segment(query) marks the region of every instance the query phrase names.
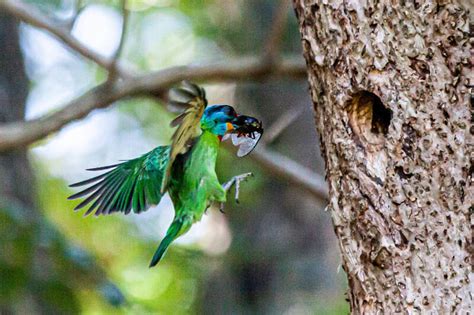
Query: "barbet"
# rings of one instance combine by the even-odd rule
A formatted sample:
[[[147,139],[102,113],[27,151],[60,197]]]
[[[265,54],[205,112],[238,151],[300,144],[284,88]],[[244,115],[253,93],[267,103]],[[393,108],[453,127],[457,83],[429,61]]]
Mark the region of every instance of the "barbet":
[[[69,197],[71,199],[86,197],[74,210],[78,210],[90,204],[85,216],[95,211],[95,215],[103,215],[119,212],[126,214],[131,212],[140,213],[159,203],[164,193],[169,192],[175,211],[174,218],[152,259],[150,267],[155,266],[163,257],[168,247],[175,239],[189,230],[193,223],[199,221],[207,208],[214,202],[221,203],[221,208],[226,199],[226,193],[235,183],[237,199],[239,183],[251,173],[236,176],[222,186],[218,180],[215,169],[216,161],[220,142],[230,137],[234,145],[239,147],[238,156],[247,155],[255,147],[263,132],[261,122],[255,118],[237,114],[233,107],[226,105],[214,105],[208,107],[204,89],[185,80],[180,87],[170,91],[170,106],[183,112],[171,122],[171,126],[177,126],[170,146],[160,146],[137,158],[113,165],[89,169],[91,171],[106,171],[100,175],[71,185],[73,187],[89,185],[85,189]]]

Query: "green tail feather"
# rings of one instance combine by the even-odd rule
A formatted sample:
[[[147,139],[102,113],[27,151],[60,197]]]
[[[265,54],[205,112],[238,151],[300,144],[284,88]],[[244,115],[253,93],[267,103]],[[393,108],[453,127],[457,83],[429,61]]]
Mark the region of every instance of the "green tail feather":
[[[174,220],[172,224],[169,228],[164,239],[163,239],[155,253],[149,266],[150,268],[153,267],[158,264],[158,263],[162,258],[166,252],[170,244],[177,238],[180,231],[183,225],[183,220],[181,219],[177,219],[179,220]]]

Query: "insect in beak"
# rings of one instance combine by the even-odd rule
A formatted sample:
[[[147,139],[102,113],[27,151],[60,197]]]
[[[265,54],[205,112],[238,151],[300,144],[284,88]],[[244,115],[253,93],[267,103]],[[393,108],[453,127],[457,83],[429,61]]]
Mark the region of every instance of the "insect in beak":
[[[243,115],[239,115],[234,121],[233,130],[225,136],[223,140],[224,140],[230,137],[232,140],[233,145],[239,147],[237,154],[238,157],[242,157],[250,153],[255,147],[259,141],[263,133],[262,123],[254,117]]]

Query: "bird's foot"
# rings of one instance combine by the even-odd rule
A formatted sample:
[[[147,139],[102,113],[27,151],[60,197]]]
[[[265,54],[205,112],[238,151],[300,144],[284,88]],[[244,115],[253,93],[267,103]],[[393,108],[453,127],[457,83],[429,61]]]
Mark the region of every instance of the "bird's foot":
[[[232,177],[229,181],[224,184],[223,185],[223,189],[224,189],[226,193],[235,185],[235,199],[236,203],[239,203],[240,183],[248,178],[248,177],[253,176],[253,173],[249,172],[250,173],[246,173]],[[220,212],[224,213],[224,203],[220,203],[220,207],[219,208]]]

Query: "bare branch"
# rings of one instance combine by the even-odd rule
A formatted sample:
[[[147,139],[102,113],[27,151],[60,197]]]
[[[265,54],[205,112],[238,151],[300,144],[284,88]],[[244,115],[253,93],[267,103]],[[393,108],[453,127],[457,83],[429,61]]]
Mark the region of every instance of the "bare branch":
[[[73,13],[71,17],[71,18],[68,19],[65,24],[66,24],[68,31],[71,31],[77,19],[80,14],[84,9],[87,6],[83,6],[82,0],[75,0],[74,8],[73,9]]]
[[[185,79],[202,81],[245,80],[255,80],[273,77],[293,77],[302,78],[306,77],[306,68],[304,62],[299,58],[286,60],[271,68],[264,67],[256,58],[250,58],[225,63],[200,66],[183,66],[173,67],[146,75],[114,82],[113,84],[105,83],[66,104],[63,108],[56,112],[37,119],[0,125],[0,152],[27,145],[43,138],[50,134],[59,130],[67,124],[73,121],[84,117],[96,108],[103,108],[124,97],[140,95],[152,95],[166,90],[172,85]]]
[[[257,148],[248,156],[269,173],[281,179],[286,180],[292,184],[304,190],[316,198],[319,199],[327,200],[328,196],[328,189],[324,177],[305,167],[291,159],[278,153],[269,151],[262,148]]]
[[[91,50],[71,35],[68,28],[58,23],[53,22],[34,7],[23,3],[21,0],[0,0],[0,9],[4,9],[11,14],[18,18],[22,21],[33,26],[46,30],[72,49],[72,50],[93,61],[105,69],[110,70],[114,61],[107,58]],[[130,77],[133,75],[129,70],[125,69],[123,65],[118,65],[117,69],[121,77]]]
[[[112,63],[110,68],[109,71],[108,81],[113,81],[119,76],[119,72],[118,65],[120,56],[123,49],[123,46],[125,41],[126,33],[128,22],[129,11],[127,8],[127,0],[122,0],[122,4],[121,8],[122,14],[122,22],[121,35],[119,43],[112,59]]]
[[[271,143],[290,125],[302,114],[304,108],[294,109],[290,108],[283,114],[266,130],[265,134],[265,138],[261,140],[266,145]]]
[[[256,149],[245,158],[249,158],[269,174],[281,180],[286,181],[310,194],[310,195],[319,200],[327,200],[328,196],[328,190],[324,177],[316,173],[310,169],[287,157],[275,152],[260,146],[260,147]],[[224,148],[230,151],[235,151],[235,148],[231,142],[224,142]]]

